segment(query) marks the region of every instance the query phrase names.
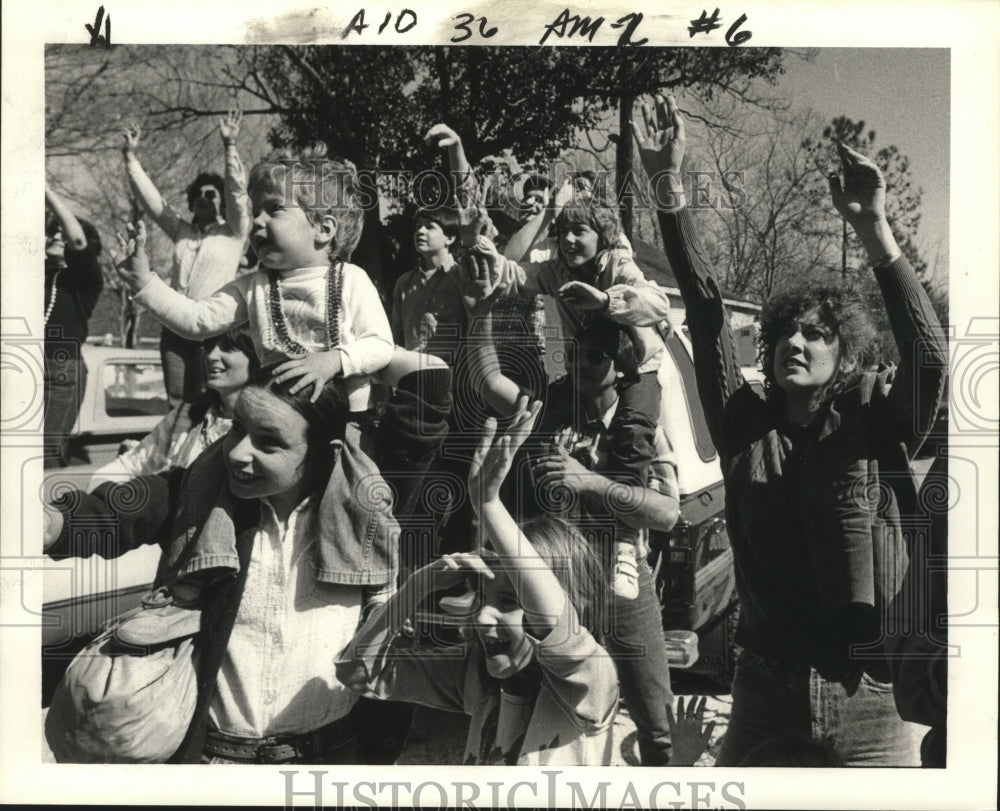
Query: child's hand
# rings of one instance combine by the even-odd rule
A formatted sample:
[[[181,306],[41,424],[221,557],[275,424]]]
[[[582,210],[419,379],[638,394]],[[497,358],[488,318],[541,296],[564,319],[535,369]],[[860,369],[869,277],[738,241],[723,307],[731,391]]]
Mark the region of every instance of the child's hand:
[[[590,311],[607,309],[610,303],[610,298],[608,294],[588,284],[577,281],[571,281],[560,287],[558,292],[561,299],[565,302],[580,310]]]
[[[474,455],[470,469],[468,484],[470,496],[476,509],[484,504],[499,500],[500,487],[510,469],[514,456],[532,430],[541,408],[541,401],[534,401],[529,408],[527,396],[521,396],[518,401],[515,414],[506,433],[493,445],[497,424],[494,418],[487,419],[479,447]]]
[[[131,122],[122,133],[124,138],[123,151],[127,154],[133,153],[138,148],[141,136],[141,128],[136,124]]]
[[[653,191],[656,202],[662,208],[669,208],[677,204],[676,195],[683,194],[683,186],[680,175],[686,143],[685,126],[673,96],[662,97],[656,94],[656,121],[649,104],[644,102],[641,106],[644,124],[641,128],[632,121],[632,128],[643,165],[650,179],[656,179],[656,187]]]
[[[220,118],[219,123],[220,134],[224,143],[227,144],[235,142],[239,134],[242,117],[242,111],[239,109],[234,109],[229,111],[225,118]]]
[[[676,718],[669,704],[666,708],[671,739],[671,766],[693,766],[708,746],[715,727],[715,722],[710,722],[703,728],[704,715],[707,696],[702,696],[700,700],[691,699],[686,711],[683,697],[678,697]]]
[[[494,579],[495,575],[479,554],[472,552],[447,554],[425,566],[413,574],[425,591],[444,591],[465,583],[471,575],[481,575],[489,579]]]
[[[315,403],[319,398],[324,385],[342,371],[342,365],[339,349],[313,352],[303,357],[290,360],[281,364],[274,369],[273,376],[279,383],[298,378],[298,382],[289,389],[289,393],[294,394],[310,385],[314,386],[310,401]]]
[[[429,129],[424,138],[426,143],[431,147],[444,148],[461,145],[461,138],[456,132],[445,124],[441,123],[433,126]]]
[[[135,225],[126,224],[128,236],[118,233],[117,238],[124,257],[112,251],[112,257],[118,277],[126,284],[133,295],[137,293],[155,276],[150,269],[148,258],[145,250],[146,232],[144,222],[140,220]]]

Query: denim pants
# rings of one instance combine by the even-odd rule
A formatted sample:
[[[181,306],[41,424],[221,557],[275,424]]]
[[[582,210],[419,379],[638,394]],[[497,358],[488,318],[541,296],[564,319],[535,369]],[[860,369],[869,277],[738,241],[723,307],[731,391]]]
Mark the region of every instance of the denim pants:
[[[635,381],[619,385],[619,402],[611,428],[611,470],[625,475],[625,481],[636,486],[645,486],[649,465],[655,454],[655,434],[660,417],[661,389],[657,372],[650,372],[639,375]]]
[[[68,357],[46,358],[44,380],[44,437],[46,448],[44,467],[65,466],[68,462],[68,442],[78,416],[87,380],[87,369],[82,357],[69,355]]]
[[[620,690],[637,729],[640,757],[643,766],[665,765],[669,762],[670,736],[666,707],[673,703],[666,645],[664,639],[660,604],[657,598],[650,569],[644,558],[638,558],[639,595],[634,601],[614,597],[611,606],[610,630],[604,641],[615,662],[619,674]]]
[[[204,354],[201,342],[189,340],[181,337],[164,327],[160,339],[160,350],[165,388],[171,409],[175,408],[183,402],[192,402],[205,392]]]
[[[805,666],[786,665],[745,651],[738,661],[732,687],[733,706],[729,724],[716,764],[720,766],[739,766],[752,751],[765,741],[778,736],[793,734],[829,740],[847,766],[920,766],[919,737],[924,728],[903,721],[896,710],[891,684],[877,682],[865,673],[855,694],[849,697],[841,684],[827,681]]]

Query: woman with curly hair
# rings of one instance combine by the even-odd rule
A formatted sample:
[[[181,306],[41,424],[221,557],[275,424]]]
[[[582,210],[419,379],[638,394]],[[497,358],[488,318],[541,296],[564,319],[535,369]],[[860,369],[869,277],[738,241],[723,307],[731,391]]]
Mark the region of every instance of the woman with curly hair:
[[[684,123],[672,98],[658,99],[656,115],[644,104],[644,126],[634,128],[657,202],[666,251],[684,299],[694,353],[699,393],[725,477],[728,534],[733,548],[741,613],[735,639],[744,649],[734,674],[732,716],[717,763],[738,766],[761,741],[789,733],[828,737],[848,765],[919,765],[916,731],[899,718],[892,694],[893,659],[887,654],[915,608],[900,597],[910,546],[902,531],[916,504],[916,487],[908,465],[932,426],[942,398],[947,366],[947,346],[928,298],[895,241],[885,216],[885,180],[875,163],[841,144],[839,150],[844,177],[830,175],[831,200],[865,247],[881,290],[901,361],[895,370],[876,371],[875,330],[857,295],[841,288],[806,287],[772,298],[762,312],[761,348],[767,395],[762,399],[741,375],[720,291],[685,205],[680,173],[685,143]]]

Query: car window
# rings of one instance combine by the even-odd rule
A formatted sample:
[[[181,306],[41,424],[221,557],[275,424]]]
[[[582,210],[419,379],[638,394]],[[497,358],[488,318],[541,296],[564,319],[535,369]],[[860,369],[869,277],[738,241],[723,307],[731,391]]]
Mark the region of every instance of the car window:
[[[104,393],[104,409],[107,416],[112,417],[157,416],[165,415],[169,410],[169,403],[166,396],[161,364],[123,360],[121,361],[108,361],[102,365],[101,378],[101,387]]]
[[[695,447],[702,461],[709,462],[716,458],[717,453],[711,438],[698,394],[694,365],[681,340],[674,333],[665,342],[679,372],[682,384],[685,390],[685,397],[695,436]]]

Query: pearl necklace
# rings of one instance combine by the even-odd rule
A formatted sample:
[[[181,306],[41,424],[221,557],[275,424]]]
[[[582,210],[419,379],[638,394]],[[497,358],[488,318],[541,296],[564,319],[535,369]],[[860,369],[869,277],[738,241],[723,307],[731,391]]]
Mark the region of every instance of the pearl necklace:
[[[43,326],[47,325],[55,306],[57,294],[57,284],[61,270],[55,272],[52,278],[52,283],[48,303],[44,315]]]
[[[266,297],[266,307],[268,322],[268,336],[273,344],[277,346],[289,357],[301,357],[309,354],[309,350],[290,335],[282,304],[282,296],[278,271],[268,270],[269,280]],[[337,259],[328,271],[326,279],[326,315],[325,319],[326,341],[326,349],[331,349],[339,344],[340,312],[342,289],[343,261]]]

